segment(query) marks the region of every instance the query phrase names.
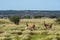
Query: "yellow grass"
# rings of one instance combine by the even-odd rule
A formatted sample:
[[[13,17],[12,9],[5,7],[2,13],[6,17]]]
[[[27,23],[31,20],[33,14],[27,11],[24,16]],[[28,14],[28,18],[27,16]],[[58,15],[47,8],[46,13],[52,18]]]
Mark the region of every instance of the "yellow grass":
[[[21,37],[23,35],[28,34],[32,31],[29,30],[24,30],[25,26],[26,28],[26,23],[25,25],[26,21],[29,25],[35,24],[36,25],[36,29],[38,30],[33,31],[32,32],[36,34],[37,33],[39,35],[33,35],[33,37],[36,36],[38,36],[44,32],[48,32],[49,36],[48,37],[48,34],[46,38],[42,38],[44,37],[37,39],[39,40],[43,40],[47,38],[52,38],[53,37],[54,38],[55,37],[55,33],[60,35],[60,25],[56,24],[55,20],[57,19],[46,18],[43,18],[39,19],[22,19],[20,20],[20,24],[18,25],[16,25],[12,22],[8,20],[10,19],[0,19],[0,23],[1,21],[5,23],[4,24],[0,24],[0,31],[4,32],[0,34],[0,39],[4,39],[6,36],[7,35],[13,38],[17,36],[19,34],[12,34],[10,33],[17,32],[15,33],[21,32],[24,34],[18,36]],[[44,24],[43,26],[44,21],[47,23],[54,23],[53,26],[54,27],[50,30],[41,30],[44,29]],[[25,37],[24,35],[23,37]],[[22,30],[23,30],[24,31],[22,31]]]

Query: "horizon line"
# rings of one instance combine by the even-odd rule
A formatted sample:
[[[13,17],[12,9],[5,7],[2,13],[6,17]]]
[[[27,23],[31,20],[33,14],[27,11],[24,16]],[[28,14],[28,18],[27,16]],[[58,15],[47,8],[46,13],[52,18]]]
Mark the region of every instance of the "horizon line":
[[[0,9],[0,11],[3,10],[1,11],[7,10],[11,10],[11,11],[15,10],[19,11],[20,9],[4,9]],[[38,11],[60,11],[60,9],[56,10],[47,10],[43,9],[45,10],[39,10],[39,8]],[[36,10],[38,9],[21,9],[22,10],[28,10],[26,11],[31,10]]]

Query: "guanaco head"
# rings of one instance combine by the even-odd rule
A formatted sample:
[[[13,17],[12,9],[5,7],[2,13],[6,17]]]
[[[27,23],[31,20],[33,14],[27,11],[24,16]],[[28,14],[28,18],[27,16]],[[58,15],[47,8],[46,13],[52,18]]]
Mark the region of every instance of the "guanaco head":
[[[32,28],[35,29],[35,25],[33,25]]]
[[[24,29],[28,29],[32,31],[33,30],[35,30],[35,25],[34,24],[32,25],[28,25],[27,21],[26,24],[27,27]]]
[[[48,24],[46,24],[44,20],[44,26],[46,27],[50,25]]]
[[[54,23],[49,24],[51,23],[46,24],[44,20],[44,25],[46,29],[51,29],[53,24]]]

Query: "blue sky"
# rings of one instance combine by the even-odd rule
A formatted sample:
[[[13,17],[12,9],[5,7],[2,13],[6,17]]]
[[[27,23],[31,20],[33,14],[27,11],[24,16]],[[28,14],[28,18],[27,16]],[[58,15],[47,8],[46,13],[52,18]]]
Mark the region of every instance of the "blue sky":
[[[60,0],[0,0],[0,10],[60,10]]]

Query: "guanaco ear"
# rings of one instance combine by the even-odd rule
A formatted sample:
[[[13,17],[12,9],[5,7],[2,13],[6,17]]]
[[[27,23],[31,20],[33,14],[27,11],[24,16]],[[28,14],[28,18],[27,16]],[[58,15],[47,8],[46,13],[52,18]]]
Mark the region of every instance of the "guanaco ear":
[[[53,25],[53,23],[50,24]]]
[[[26,26],[28,26],[28,23],[26,21]]]
[[[52,26],[54,24],[52,23],[49,25]]]
[[[32,25],[35,26],[35,24]]]
[[[44,23],[45,25],[45,20]]]

